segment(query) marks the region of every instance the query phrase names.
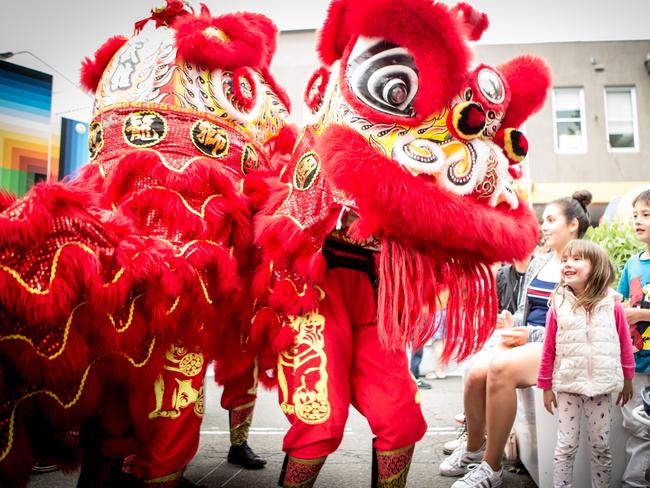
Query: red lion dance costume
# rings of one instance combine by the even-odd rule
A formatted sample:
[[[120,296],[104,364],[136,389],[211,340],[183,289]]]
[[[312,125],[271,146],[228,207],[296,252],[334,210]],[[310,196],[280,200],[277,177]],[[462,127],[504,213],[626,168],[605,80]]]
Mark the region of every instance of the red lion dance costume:
[[[408,369],[406,347],[424,343],[434,332],[435,301],[440,292],[448,289],[446,354],[462,359],[478,350],[495,327],[496,299],[489,263],[523,258],[533,250],[538,238],[538,220],[512,189],[528,145],[517,127],[542,106],[551,78],[542,61],[525,56],[495,68],[482,64],[471,70],[467,40],[477,40],[487,26],[487,18],[464,3],[452,9],[432,0],[335,0],[330,7],[318,47],[324,65],[312,76],[305,94],[312,120],[298,141],[291,162],[282,175],[284,186],[256,217],[256,240],[263,250],[263,261],[254,286],[262,304],[253,320],[252,337],[258,343],[271,343],[275,352],[280,354],[277,372],[281,407],[292,423],[284,440],[285,462],[280,482],[287,487],[311,487],[327,455],[335,450],[341,441],[350,403],[367,418],[375,436],[373,486],[404,487],[414,446],[426,430],[416,385]]]
[[[115,441],[101,450],[132,453],[131,473],[151,486],[174,486],[196,450],[204,400],[202,383],[207,362],[227,351],[238,363],[223,380],[230,384],[221,404],[232,412],[233,446],[245,441],[258,379],[253,355],[239,352],[241,311],[247,307],[246,273],[252,262],[252,213],[265,194],[252,174],[270,167],[276,148],[282,145],[288,101],[267,71],[275,49],[276,27],[262,15],[242,13],[212,17],[205,7],[195,16],[179,0],[168,0],[166,6],[136,25],[135,36],[110,38],[82,68],[82,84],[96,95],[94,118],[90,125],[90,164],[71,182],[39,185],[18,201],[2,194],[0,220],[0,485],[24,486],[35,454],[60,454],[76,443],[72,435],[86,418],[99,419],[99,430]],[[131,429],[131,439],[122,435]]]

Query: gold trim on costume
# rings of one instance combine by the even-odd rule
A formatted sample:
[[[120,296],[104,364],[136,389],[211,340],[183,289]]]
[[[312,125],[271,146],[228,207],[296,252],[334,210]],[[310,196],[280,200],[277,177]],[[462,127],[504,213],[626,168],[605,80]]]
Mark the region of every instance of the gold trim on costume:
[[[82,302],[76,306],[71,312],[67,320],[64,332],[63,342],[59,350],[54,353],[53,355],[49,356],[39,351],[34,344],[31,338],[25,336],[20,334],[16,334],[5,336],[0,336],[0,341],[9,340],[21,340],[30,344],[34,349],[37,354],[50,360],[54,359],[61,355],[65,349],[67,342],[71,325],[74,315],[78,308],[87,303],[88,302]]]
[[[184,470],[182,470],[175,473],[165,476],[157,478],[148,479],[142,480],[142,484],[146,484],[163,483],[180,479],[182,477],[183,471]]]
[[[8,440],[7,445],[4,451],[0,453],[0,462],[2,462],[11,449],[13,442],[15,419],[16,410],[21,402],[38,394],[43,394],[51,397],[64,408],[68,409],[75,405],[81,396],[90,370],[95,363],[109,354],[106,354],[92,361],[85,370],[75,396],[70,402],[66,403],[55,393],[49,390],[39,390],[26,394],[15,402],[9,421],[8,436]],[[150,358],[155,345],[155,337],[149,346],[148,354],[142,362],[136,363],[134,359],[124,353],[118,354],[123,356],[129,360],[135,367],[140,367],[147,363]]]
[[[32,287],[27,284],[16,270],[0,264],[0,270],[4,271],[11,275],[17,282],[31,294],[40,295],[46,295],[50,293],[50,287],[55,278],[57,270],[59,258],[64,248],[68,246],[76,246],[94,256],[96,256],[93,250],[84,244],[76,242],[72,242],[64,244],[58,248],[53,259],[48,286],[48,290],[41,290]]]
[[[212,305],[214,303],[213,302],[208,293],[207,287],[205,283],[200,275],[197,275],[200,284],[204,294],[204,296],[208,304]]]
[[[124,326],[120,328],[117,327],[114,317],[110,314],[107,314],[110,321],[115,329],[118,333],[122,333],[128,329],[131,325],[134,314],[135,302],[144,295],[140,294],[133,299],[129,307],[129,314],[126,322]]]
[[[172,306],[166,313],[166,315],[170,315],[174,312],[177,307],[181,299],[180,294],[175,300]]]

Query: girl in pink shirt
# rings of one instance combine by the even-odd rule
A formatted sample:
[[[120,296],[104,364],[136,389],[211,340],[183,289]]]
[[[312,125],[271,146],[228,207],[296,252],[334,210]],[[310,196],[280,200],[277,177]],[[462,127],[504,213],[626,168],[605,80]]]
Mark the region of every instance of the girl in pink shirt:
[[[612,460],[608,443],[611,420],[612,393],[619,392],[616,404],[624,405],[632,396],[632,379],[634,375],[634,360],[630,334],[623,309],[614,290],[610,288],[614,280],[614,271],[609,257],[601,247],[589,241],[575,240],[568,243],[562,254],[561,279],[550,300],[543,351],[537,384],[544,392],[544,405],[551,414],[554,406],[558,411],[558,436],[554,459],[554,487],[568,487],[572,486],[573,464],[579,444],[580,420],[583,412],[586,417],[591,449],[592,487],[610,487]]]

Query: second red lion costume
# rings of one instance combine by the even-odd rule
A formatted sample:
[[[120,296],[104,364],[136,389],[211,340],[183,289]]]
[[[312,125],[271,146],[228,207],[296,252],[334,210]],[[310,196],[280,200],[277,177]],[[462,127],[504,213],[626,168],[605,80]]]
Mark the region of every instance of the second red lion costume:
[[[86,451],[79,486],[102,486],[104,470],[115,468],[122,475],[122,457],[131,454],[131,482],[151,486],[175,486],[198,446],[199,429],[204,407],[203,380],[208,361],[215,358],[237,363],[236,368],[221,375],[228,387],[221,404],[231,412],[232,448],[244,447],[254,401],[258,374],[253,355],[241,351],[240,323],[251,317],[247,281],[252,259],[252,214],[263,195],[245,183],[245,177],[271,167],[287,113],[288,100],[267,72],[275,49],[276,26],[263,15],[243,13],[213,17],[205,6],[196,15],[179,0],[172,0],[137,25],[133,37],[111,37],[82,68],[82,86],[96,94],[89,143],[91,161],[73,181],[37,185],[18,201],[0,193],[0,486],[25,486],[35,455],[48,455],[63,463],[62,454],[75,449],[78,443],[73,433],[81,428]]]
[[[492,330],[496,315],[495,285],[487,264],[522,258],[530,253],[538,240],[538,220],[514,192],[513,179],[528,148],[524,136],[515,129],[542,106],[551,79],[541,60],[521,56],[498,68],[482,65],[471,71],[468,40],[477,40],[487,26],[487,18],[463,3],[454,8],[429,0],[333,1],[317,47],[324,66],[315,72],[304,95],[312,116],[283,175],[284,186],[256,218],[256,239],[265,256],[254,286],[261,303],[252,325],[253,341],[272,344],[279,357],[277,372],[281,406],[292,423],[282,446],[287,454],[281,480],[285,487],[311,487],[327,455],[339,446],[350,403],[367,418],[374,435],[374,486],[404,487],[414,446],[426,430],[416,385],[409,373],[405,348],[425,342],[432,334],[436,295],[448,289],[446,353],[462,359],[479,349]]]

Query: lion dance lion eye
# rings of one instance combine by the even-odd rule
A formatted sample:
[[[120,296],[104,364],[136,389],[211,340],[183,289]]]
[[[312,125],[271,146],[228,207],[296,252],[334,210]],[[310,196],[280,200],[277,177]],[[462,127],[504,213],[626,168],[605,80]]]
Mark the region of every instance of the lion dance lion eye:
[[[360,38],[350,55],[347,66],[345,76],[352,93],[361,101],[372,108],[383,113],[404,117],[414,117],[413,102],[418,90],[418,73],[413,59],[407,50],[389,42],[382,40]]]
[[[490,102],[495,104],[499,104],[503,102],[505,97],[505,91],[503,83],[497,73],[487,68],[479,70],[477,82],[480,90],[483,96]]]

